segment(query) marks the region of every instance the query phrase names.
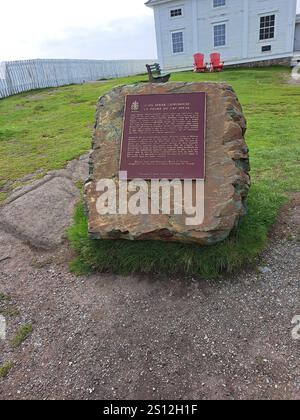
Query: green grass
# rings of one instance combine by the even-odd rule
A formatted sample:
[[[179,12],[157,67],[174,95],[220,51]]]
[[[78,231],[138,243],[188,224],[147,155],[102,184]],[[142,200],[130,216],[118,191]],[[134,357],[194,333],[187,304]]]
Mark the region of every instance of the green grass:
[[[10,301],[11,299],[11,298],[8,294],[1,292],[0,293],[0,302],[5,301]]]
[[[300,86],[286,84],[290,69],[274,68],[228,70],[219,74],[196,74],[189,72],[172,74],[172,81],[225,81],[233,85],[243,106],[248,122],[248,129],[246,139],[251,151],[252,187],[248,201],[249,213],[239,228],[230,239],[219,245],[206,248],[176,244],[168,244],[156,242],[92,241],[87,238],[87,224],[81,205],[77,211],[74,225],[69,232],[70,241],[79,256],[72,264],[72,269],[77,272],[85,272],[95,269],[102,271],[113,271],[117,273],[150,272],[181,272],[212,277],[224,271],[231,272],[248,263],[252,263],[266,245],[268,232],[275,220],[279,208],[290,192],[300,191]],[[50,169],[61,168],[70,160],[87,151],[90,147],[96,101],[98,97],[117,85],[138,82],[146,76],[137,76],[107,82],[45,90],[21,95],[0,101],[0,189],[9,180],[16,181],[23,176],[41,169],[45,172]]]
[[[13,367],[14,366],[13,362],[8,362],[4,363],[4,364],[0,366],[0,378],[5,378]]]
[[[0,315],[2,315],[6,317],[15,317],[19,315],[19,310],[15,306],[11,306],[11,300],[12,300],[11,296],[5,293],[1,292],[0,291]],[[1,306],[4,306],[4,308],[2,307]]]
[[[16,307],[8,307],[10,308],[0,309],[0,315],[3,315],[5,317],[16,317],[20,315],[20,312],[18,308]]]
[[[5,201],[8,195],[7,193],[0,192],[0,203]]]
[[[138,77],[74,86],[69,86],[56,89],[46,89],[20,94],[0,101],[0,202],[4,201],[12,187],[20,186],[19,180],[26,175],[37,173],[37,177],[43,176],[47,171],[64,167],[68,161],[80,156],[90,148],[95,115],[95,108],[98,97],[103,94],[117,84],[138,81]],[[12,186],[7,187],[7,181],[14,182]]]
[[[235,271],[247,263],[251,263],[266,246],[268,230],[275,221],[278,208],[284,201],[284,197],[272,192],[265,188],[254,187],[249,198],[249,213],[247,217],[230,239],[218,245],[205,247],[172,243],[163,243],[154,241],[140,242],[118,241],[95,241],[87,238],[87,222],[84,212],[82,202],[77,208],[74,219],[75,222],[68,232],[69,239],[74,249],[79,255],[71,264],[71,270],[78,274],[86,274],[94,270],[103,272],[110,271],[126,275],[134,273],[158,273],[175,274],[179,273],[209,277],[214,277],[222,273]]]
[[[32,325],[31,324],[27,324],[22,326],[21,326],[16,333],[14,337],[11,341],[11,347],[14,349],[18,348],[29,336],[32,333],[33,329]]]

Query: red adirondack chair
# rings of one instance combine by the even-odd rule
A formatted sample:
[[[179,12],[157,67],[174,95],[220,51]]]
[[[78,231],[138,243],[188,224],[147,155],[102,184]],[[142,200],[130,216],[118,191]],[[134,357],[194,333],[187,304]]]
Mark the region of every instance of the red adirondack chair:
[[[194,55],[194,72],[205,72],[207,69],[207,63],[204,63],[204,54],[198,53]]]
[[[211,54],[210,55],[210,71],[213,72],[216,70],[220,72],[223,70],[224,65],[224,61],[221,61],[220,58],[220,54],[218,53],[213,53]]]

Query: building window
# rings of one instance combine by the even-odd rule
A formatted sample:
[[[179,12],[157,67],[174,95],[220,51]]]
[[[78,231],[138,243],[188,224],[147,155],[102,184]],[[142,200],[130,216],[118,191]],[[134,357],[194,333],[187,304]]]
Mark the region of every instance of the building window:
[[[275,15],[273,14],[274,15],[262,16],[260,19],[260,40],[273,39],[275,36]]]
[[[181,8],[176,8],[178,9],[174,9],[170,10],[170,17],[172,18],[179,17],[183,16],[183,9]]]
[[[225,46],[226,44],[226,24],[217,24],[219,25],[214,25],[214,47],[218,47]]]
[[[226,0],[213,0],[213,7],[215,8],[223,6],[226,6]]]
[[[179,32],[173,32],[172,35],[172,42],[173,54],[179,54],[184,52],[184,41],[183,32],[181,31]]]

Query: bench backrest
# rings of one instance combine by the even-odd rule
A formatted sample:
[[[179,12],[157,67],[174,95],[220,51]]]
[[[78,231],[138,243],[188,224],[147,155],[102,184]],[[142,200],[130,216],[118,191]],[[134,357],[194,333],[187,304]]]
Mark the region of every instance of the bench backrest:
[[[149,76],[157,75],[161,75],[161,69],[159,64],[157,63],[156,63],[149,65],[148,63],[146,66]]]

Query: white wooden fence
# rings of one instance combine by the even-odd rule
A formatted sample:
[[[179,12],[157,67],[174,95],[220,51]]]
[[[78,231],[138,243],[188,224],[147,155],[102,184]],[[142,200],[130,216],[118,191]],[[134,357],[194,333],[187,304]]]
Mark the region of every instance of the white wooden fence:
[[[156,60],[118,60],[114,61],[98,60],[50,60],[39,59],[35,60],[30,60],[6,62],[0,63],[0,98],[2,98],[33,89],[52,87],[74,84],[80,84],[85,82],[118,77],[122,77],[144,73],[146,72],[145,64],[154,62]]]

